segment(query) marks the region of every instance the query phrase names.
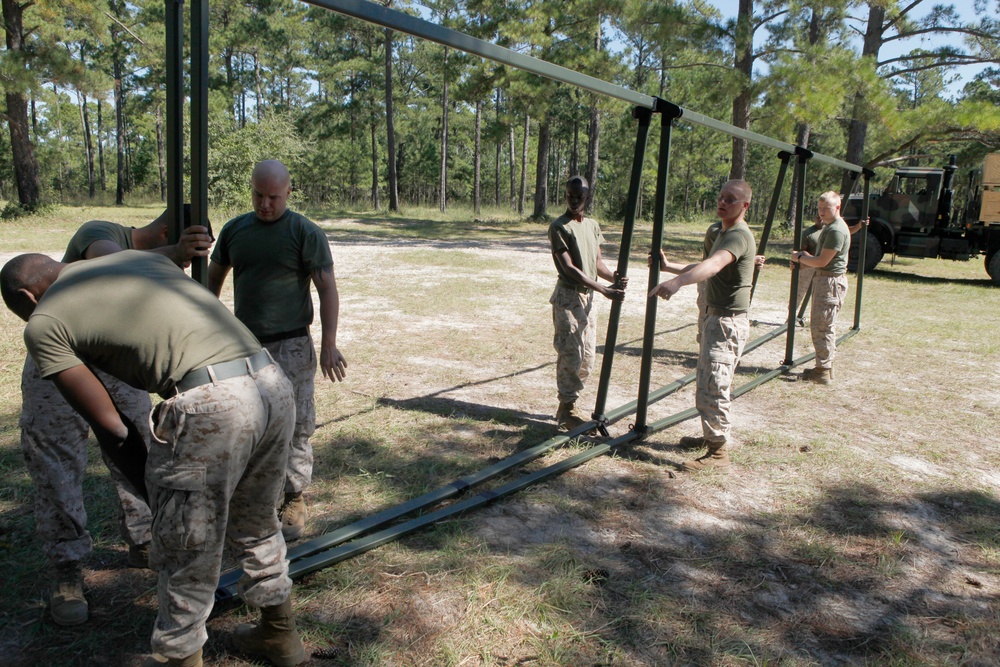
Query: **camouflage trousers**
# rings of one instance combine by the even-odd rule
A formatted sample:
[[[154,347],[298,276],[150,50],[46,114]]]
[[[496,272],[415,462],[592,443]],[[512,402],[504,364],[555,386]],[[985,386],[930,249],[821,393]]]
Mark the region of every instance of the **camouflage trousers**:
[[[41,378],[33,360],[29,355],[24,362],[21,382],[22,400],[20,445],[34,488],[34,514],[37,534],[42,541],[43,554],[55,565],[82,560],[91,552],[92,540],[88,530],[82,483],[87,462],[89,425],[65,400],[53,382]],[[120,502],[119,527],[123,539],[129,546],[149,543],[152,520],[150,509],[134,487],[101,451],[102,457],[108,467]],[[149,439],[148,424],[151,402],[147,392],[134,388],[100,371],[95,371],[117,406],[136,426],[147,443]]]
[[[295,403],[295,424],[290,443],[283,493],[300,493],[311,484],[313,466],[313,452],[310,439],[314,432],[316,423],[315,410],[315,377],[317,369],[317,359],[314,344],[311,336],[303,336],[269,343],[264,346],[292,384]]]
[[[729,317],[707,315],[701,342],[696,377],[696,408],[700,416],[704,437],[707,442],[724,444],[728,442],[731,430],[731,403],[730,392],[736,369],[749,336],[749,320],[745,314]]]
[[[555,331],[553,344],[557,354],[556,377],[559,402],[573,402],[577,400],[594,366],[596,350],[596,315],[593,311],[593,292],[582,293],[572,288],[557,284],[550,300]]]
[[[800,264],[796,298],[795,305],[795,310],[796,316],[806,295],[810,290],[812,281],[816,270],[814,267],[808,267]]]
[[[152,436],[145,475],[155,516],[150,564],[158,573],[158,610],[151,641],[153,651],[175,659],[195,653],[207,640],[205,624],[212,608],[226,541],[239,553],[244,574],[238,585],[243,599],[254,607],[280,605],[290,595],[286,550],[274,501],[282,486],[288,446],[294,423],[294,401],[289,381],[274,363],[252,376],[246,375],[196,387],[167,399],[155,407],[150,419]]]
[[[813,344],[816,354],[816,368],[831,368],[836,354],[836,338],[835,323],[837,315],[842,308],[848,285],[846,275],[833,276],[816,274],[812,280],[813,300],[810,313],[810,325]]]

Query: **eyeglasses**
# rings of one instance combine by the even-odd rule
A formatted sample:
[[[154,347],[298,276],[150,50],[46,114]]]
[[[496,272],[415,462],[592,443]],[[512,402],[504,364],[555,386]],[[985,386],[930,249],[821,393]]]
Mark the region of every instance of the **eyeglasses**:
[[[719,196],[717,198],[717,202],[727,205],[731,205],[737,203],[742,201],[737,198],[725,197]]]

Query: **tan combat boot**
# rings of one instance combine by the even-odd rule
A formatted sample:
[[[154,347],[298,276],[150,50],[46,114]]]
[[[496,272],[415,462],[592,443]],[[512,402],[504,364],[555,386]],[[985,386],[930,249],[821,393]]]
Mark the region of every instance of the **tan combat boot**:
[[[811,381],[818,384],[827,385],[832,383],[833,377],[832,368],[814,368],[803,371],[801,379]]]
[[[556,420],[559,427],[568,430],[575,428],[581,425],[586,421],[576,410],[575,405],[575,401],[561,401],[556,414]]]
[[[712,468],[728,473],[730,466],[730,462],[725,443],[706,443],[708,447],[708,452],[697,459],[684,462],[680,465],[680,469],[685,472],[695,472]]]
[[[296,629],[290,599],[279,605],[261,608],[261,619],[258,625],[241,624],[233,632],[233,642],[240,651],[248,654],[263,657],[279,667],[294,667],[305,660],[305,650]]]
[[[61,565],[56,566],[55,578],[50,595],[50,611],[53,621],[59,626],[75,626],[85,623],[88,619],[88,603],[83,592],[83,582],[82,567],[80,561],[72,561]]]
[[[279,516],[281,520],[281,528],[283,536],[286,542],[295,541],[302,537],[305,527],[305,523],[308,517],[308,509],[302,493],[285,493],[284,501],[279,511]]]
[[[196,653],[184,658],[169,658],[155,653],[144,660],[141,667],[203,667],[202,652],[200,648]]]

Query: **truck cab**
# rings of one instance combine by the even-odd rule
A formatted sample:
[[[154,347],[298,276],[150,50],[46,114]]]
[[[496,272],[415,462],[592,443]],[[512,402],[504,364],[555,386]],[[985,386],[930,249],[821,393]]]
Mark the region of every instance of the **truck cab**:
[[[874,269],[886,253],[905,257],[946,259],[966,261],[980,254],[986,255],[986,268],[994,282],[1000,285],[1000,275],[989,269],[1000,244],[1000,225],[979,222],[981,186],[976,180],[978,172],[972,172],[969,190],[969,201],[954,214],[954,181],[957,167],[954,155],[948,164],[942,168],[906,167],[898,169],[882,192],[870,194],[868,236],[866,244],[865,272]],[[862,198],[856,194],[847,201],[842,214],[849,225],[860,220]],[[849,269],[856,270],[860,244],[860,233],[852,237]]]

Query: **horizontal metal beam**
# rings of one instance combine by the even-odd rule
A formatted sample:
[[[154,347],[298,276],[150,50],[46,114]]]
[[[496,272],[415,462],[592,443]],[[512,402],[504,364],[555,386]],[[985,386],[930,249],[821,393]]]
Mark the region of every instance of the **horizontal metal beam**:
[[[623,101],[636,106],[658,111],[665,105],[676,106],[654,97],[636,92],[591,76],[526,55],[372,2],[365,0],[304,0],[306,3],[476,55],[506,65]],[[794,145],[743,129],[677,106],[682,120],[780,150],[795,152]],[[863,167],[813,152],[812,160],[860,173]]]

